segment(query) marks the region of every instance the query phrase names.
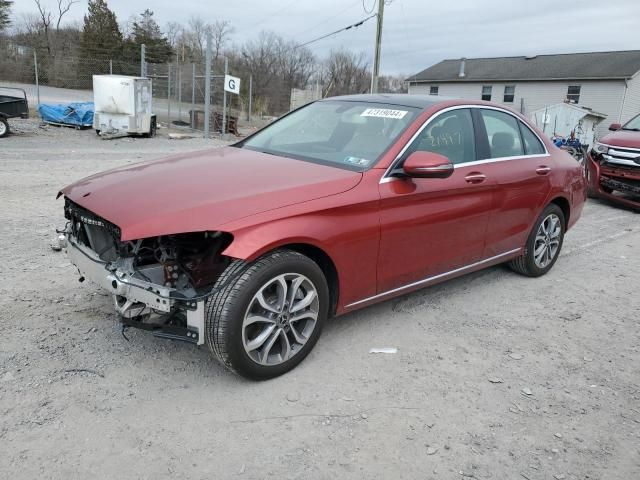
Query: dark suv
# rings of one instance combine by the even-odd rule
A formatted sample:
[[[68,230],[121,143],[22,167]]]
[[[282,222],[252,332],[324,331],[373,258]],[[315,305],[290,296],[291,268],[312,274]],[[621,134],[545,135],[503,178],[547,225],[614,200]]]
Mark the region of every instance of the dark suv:
[[[597,141],[587,157],[587,172],[589,180],[589,190],[592,196],[608,199],[640,211],[640,114],[622,126],[615,123],[608,128],[613,132]]]

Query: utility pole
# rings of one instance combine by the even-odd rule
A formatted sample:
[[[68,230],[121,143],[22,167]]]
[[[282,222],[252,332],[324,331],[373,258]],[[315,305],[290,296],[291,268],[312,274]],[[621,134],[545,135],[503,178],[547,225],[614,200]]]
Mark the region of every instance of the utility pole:
[[[377,26],[376,35],[376,42],[374,59],[374,63],[372,75],[371,88],[371,93],[378,93],[378,81],[380,62],[381,46],[382,36],[383,20],[385,0],[378,0]]]
[[[211,54],[212,36],[209,30],[206,37],[205,73],[205,99],[204,134],[204,138],[210,138],[210,115],[211,93]]]

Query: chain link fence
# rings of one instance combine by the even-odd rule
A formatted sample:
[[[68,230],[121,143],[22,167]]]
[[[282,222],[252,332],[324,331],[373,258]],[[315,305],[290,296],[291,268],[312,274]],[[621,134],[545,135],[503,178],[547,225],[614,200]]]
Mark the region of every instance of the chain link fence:
[[[44,103],[62,103],[93,100],[93,75],[105,74],[139,76],[143,73],[152,80],[153,109],[161,126],[197,130],[206,135],[227,132],[243,135],[261,127],[292,109],[322,97],[322,87],[316,83],[304,90],[294,89],[285,80],[276,80],[259,72],[253,72],[244,65],[237,65],[222,56],[211,60],[211,70],[207,76],[205,62],[194,63],[184,62],[177,55],[171,62],[159,63],[149,62],[142,47],[139,60],[115,58],[97,55],[89,57],[73,56],[52,56],[24,47],[7,47],[8,55],[0,54],[0,85],[17,86],[26,89],[31,104]],[[225,92],[224,85],[225,73],[241,79],[239,94]],[[211,83],[207,100],[207,79]],[[208,123],[210,132],[204,132]]]

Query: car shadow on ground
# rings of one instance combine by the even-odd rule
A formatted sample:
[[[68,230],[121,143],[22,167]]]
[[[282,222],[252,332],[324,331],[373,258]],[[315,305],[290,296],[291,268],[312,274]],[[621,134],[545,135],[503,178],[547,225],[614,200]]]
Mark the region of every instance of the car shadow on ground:
[[[283,379],[301,369],[323,368],[331,354],[330,345],[340,339],[347,329],[354,345],[361,345],[364,350],[369,351],[369,331],[395,314],[418,314],[426,309],[437,305],[454,295],[467,289],[482,278],[483,282],[494,281],[508,275],[508,270],[500,265],[476,272],[379,303],[354,312],[331,318],[326,322],[320,341],[306,360],[290,373],[269,381],[271,382]],[[149,363],[145,368],[158,369],[155,373],[164,377],[168,383],[184,383],[186,374],[190,374],[213,386],[223,384],[244,386],[255,383],[236,375],[228,370],[216,360],[205,344],[199,347],[188,343],[154,337],[150,332],[131,328],[127,329],[124,336],[114,314],[113,329],[103,329],[104,342],[125,349],[127,359],[143,358],[151,352],[154,357],[162,359],[157,363]],[[183,365],[171,381],[171,374],[167,375],[167,368],[173,364]],[[104,298],[100,310],[109,308],[111,300]],[[407,321],[398,317],[397,322]]]

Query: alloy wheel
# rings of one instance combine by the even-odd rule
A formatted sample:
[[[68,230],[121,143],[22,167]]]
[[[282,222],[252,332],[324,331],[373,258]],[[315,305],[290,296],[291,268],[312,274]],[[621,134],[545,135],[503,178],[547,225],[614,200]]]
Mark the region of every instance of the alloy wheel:
[[[538,268],[543,269],[547,267],[555,258],[558,253],[559,249],[562,230],[562,225],[560,219],[554,212],[543,219],[537,231],[534,243],[534,262]]]
[[[295,273],[284,273],[268,281],[259,289],[250,302],[243,320],[242,331],[242,338],[245,351],[252,360],[261,365],[273,366],[287,361],[301,351],[315,329],[319,312],[319,297],[315,286],[306,276]]]

